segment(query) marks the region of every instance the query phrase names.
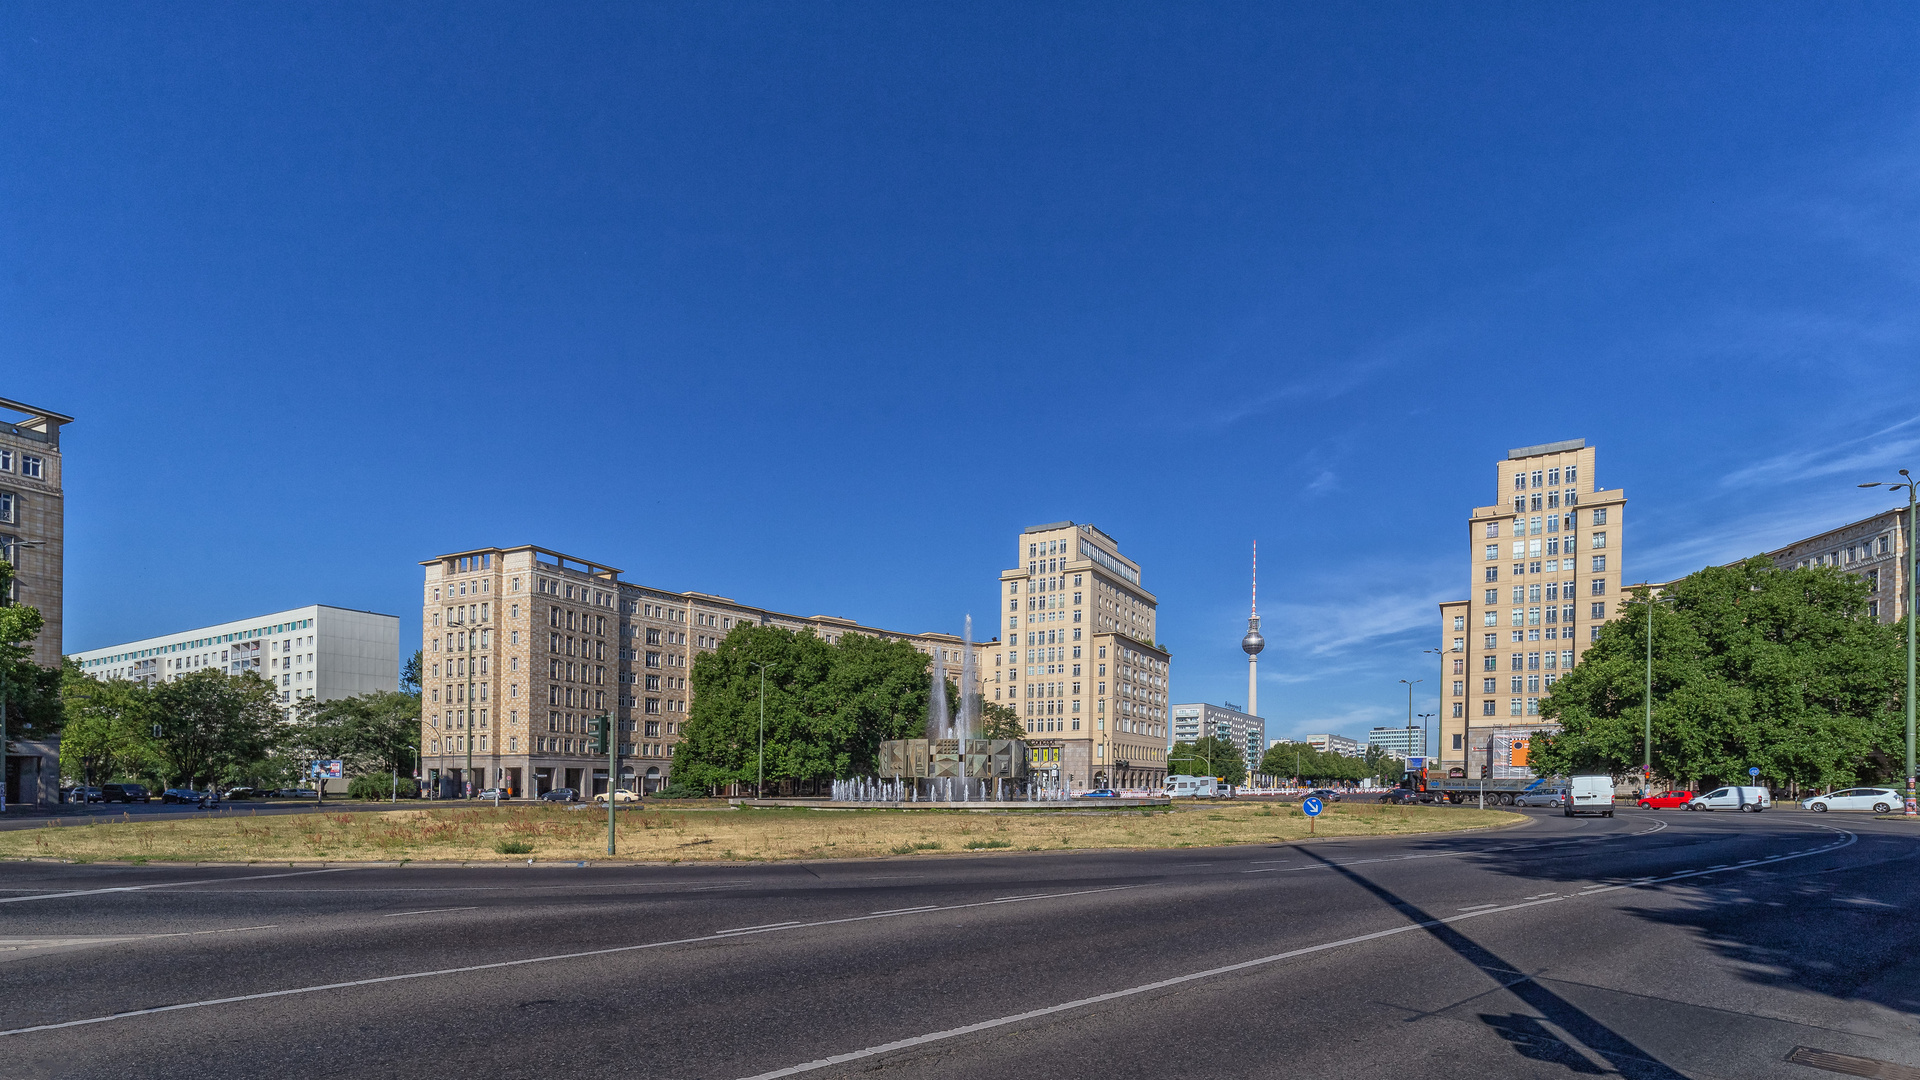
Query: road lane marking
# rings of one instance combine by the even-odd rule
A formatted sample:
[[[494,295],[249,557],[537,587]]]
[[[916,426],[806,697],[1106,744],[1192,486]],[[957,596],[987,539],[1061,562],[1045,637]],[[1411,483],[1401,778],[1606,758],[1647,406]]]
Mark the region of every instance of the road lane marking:
[[[790,921],[715,931],[716,934],[740,934],[757,931],[788,928],[800,925],[799,920],[788,920]]]
[[[934,910],[939,905],[925,905],[921,906],[898,909],[891,909],[880,911],[871,912],[870,914],[877,915],[886,915],[901,914],[929,910]]]
[[[477,906],[466,906],[462,907],[452,907],[436,909],[425,909],[385,914],[381,917],[397,917],[431,913],[436,913],[469,910],[478,910]]]
[[[324,869],[242,877],[206,879],[48,893],[0,898],[0,903],[11,903],[83,896],[131,892],[203,884],[218,884],[229,882],[261,880],[366,869],[362,867],[336,867]]]
[[[1471,911],[1500,906],[1496,903],[1483,904],[1468,906],[1464,906],[1456,909],[1462,911]]]
[[[72,1028],[192,1009],[437,977],[506,969],[549,962],[605,956],[729,939],[742,935],[724,932],[693,937],[518,959],[451,968],[422,971],[166,1005],[68,1021],[48,1023],[0,1031],[1,1037]],[[893,913],[854,916],[785,925],[761,932],[766,933],[842,925],[900,916]],[[1051,894],[1046,898],[1062,898],[1110,893],[1152,887],[1151,883],[1097,888]],[[994,906],[1015,901],[993,900],[917,909],[921,911],[951,911]]]
[[[775,1080],[893,1052],[1130,997],[1290,959],[1485,916],[1567,902],[1573,897],[1558,896],[1493,907],[1445,918],[1428,920],[1304,947],[1156,981],[1119,990],[852,1051],[825,1058],[752,1075],[744,1080]],[[1779,862],[1839,850],[1857,842],[1858,835],[1831,829],[1845,839],[1812,851],[1779,855],[1762,861]],[[1725,866],[1679,873],[1653,880],[1656,884],[1716,873]],[[1637,887],[1636,883],[1607,886],[1597,892]]]

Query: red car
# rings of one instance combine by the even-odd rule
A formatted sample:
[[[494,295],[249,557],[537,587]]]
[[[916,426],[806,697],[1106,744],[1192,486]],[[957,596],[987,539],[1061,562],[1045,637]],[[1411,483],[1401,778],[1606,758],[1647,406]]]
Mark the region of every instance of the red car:
[[[1693,792],[1673,790],[1643,797],[1636,803],[1639,807],[1649,809],[1684,809],[1695,796]]]

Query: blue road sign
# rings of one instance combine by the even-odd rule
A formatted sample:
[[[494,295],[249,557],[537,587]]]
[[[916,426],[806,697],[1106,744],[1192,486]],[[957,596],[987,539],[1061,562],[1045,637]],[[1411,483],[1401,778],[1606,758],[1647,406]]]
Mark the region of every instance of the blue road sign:
[[[1316,817],[1322,813],[1323,805],[1320,799],[1316,797],[1308,797],[1301,802],[1301,811],[1309,817]]]
[[[1761,771],[1758,767],[1750,767],[1748,771],[1751,777],[1757,777]]]

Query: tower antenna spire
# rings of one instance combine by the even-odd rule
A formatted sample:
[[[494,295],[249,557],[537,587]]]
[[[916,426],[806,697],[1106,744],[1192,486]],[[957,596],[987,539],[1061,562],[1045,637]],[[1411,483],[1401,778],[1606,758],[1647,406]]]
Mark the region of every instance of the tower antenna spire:
[[[1257,618],[1257,539],[1253,544],[1252,577],[1252,602],[1251,615]]]

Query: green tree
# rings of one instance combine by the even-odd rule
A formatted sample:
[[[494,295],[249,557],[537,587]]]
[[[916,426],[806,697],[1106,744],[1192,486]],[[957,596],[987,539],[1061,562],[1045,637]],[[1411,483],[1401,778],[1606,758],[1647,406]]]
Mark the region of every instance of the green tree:
[[[399,679],[399,691],[418,698],[422,684],[423,674],[423,650],[416,649],[402,666]]]
[[[674,755],[674,781],[705,788],[754,781],[758,772],[761,722],[762,663],[765,667],[765,776],[767,780],[838,778],[870,774],[876,769],[879,742],[923,733],[928,699],[928,658],[907,644],[854,633],[843,634],[831,645],[811,633],[747,624],[735,628],[714,652],[697,657],[692,671],[693,704]]]
[[[1354,759],[1362,768],[1362,774],[1358,779],[1370,777],[1384,782],[1397,782],[1406,772],[1406,763],[1378,745],[1370,745],[1361,759]]]
[[[109,782],[119,778],[160,779],[159,759],[151,732],[155,713],[152,696],[145,684],[122,679],[100,680],[84,673],[76,666],[65,672],[62,684],[63,706],[67,717],[59,749],[62,776],[87,783]]]
[[[1190,743],[1177,742],[1168,756],[1168,772],[1192,775],[1212,775],[1229,784],[1238,784],[1244,781],[1247,774],[1243,751],[1229,740],[1214,736],[1207,736]]]
[[[153,741],[163,781],[174,783],[205,784],[258,766],[274,747],[281,719],[274,688],[252,671],[236,676],[205,668],[175,680],[158,683],[151,690],[154,718],[161,735]]]
[[[14,574],[11,564],[0,558],[0,701],[4,702],[5,735],[7,740],[48,738],[60,735],[64,717],[60,691],[62,669],[41,667],[31,659],[33,646],[45,623],[37,607],[7,603]]]
[[[978,712],[980,719],[979,737],[985,739],[998,739],[1021,740],[1027,737],[1016,709],[1000,703],[987,701],[982,697],[979,702]]]
[[[1680,785],[1744,782],[1749,767],[1759,767],[1763,780],[1824,787],[1892,776],[1903,766],[1904,625],[1883,625],[1868,616],[1866,583],[1830,567],[1780,570],[1761,557],[1730,567],[1709,567],[1673,583],[1658,602],[1638,589],[1572,672],[1563,676],[1542,703],[1542,715],[1560,722],[1560,731],[1533,739],[1530,760],[1541,774],[1626,770],[1641,764],[1649,606],[1653,629],[1653,765],[1656,775]]]

